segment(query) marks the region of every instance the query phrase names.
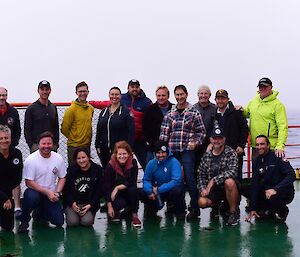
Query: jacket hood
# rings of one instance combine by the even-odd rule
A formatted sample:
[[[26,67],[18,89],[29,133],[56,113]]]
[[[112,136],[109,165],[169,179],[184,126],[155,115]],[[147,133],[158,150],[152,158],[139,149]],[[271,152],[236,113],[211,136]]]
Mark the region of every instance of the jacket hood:
[[[272,94],[268,96],[263,99],[260,98],[260,94],[258,93],[257,92],[256,99],[257,97],[260,101],[264,102],[268,102],[272,101],[276,99],[279,93],[277,90],[272,90]]]
[[[116,156],[117,155],[113,154],[109,163],[116,172],[123,177],[125,176],[129,169],[130,170],[133,166],[133,157],[131,156],[129,156],[125,165],[124,168],[122,168],[116,158]]]
[[[144,99],[142,98],[146,98],[146,95],[142,89],[140,89],[140,93],[137,98]],[[131,98],[131,96],[128,91],[126,94],[125,92],[126,97]]]
[[[81,103],[78,101],[77,102],[77,98],[75,101],[72,101],[72,104],[79,106],[82,108],[89,108],[89,106],[91,106],[87,101],[85,104]]]

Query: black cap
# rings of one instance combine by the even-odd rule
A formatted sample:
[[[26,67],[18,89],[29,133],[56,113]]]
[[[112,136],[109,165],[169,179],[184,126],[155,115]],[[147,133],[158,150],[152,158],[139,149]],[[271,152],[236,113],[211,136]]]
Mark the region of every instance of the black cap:
[[[169,154],[168,143],[164,141],[156,141],[154,145],[154,152],[156,153],[160,151],[167,152],[167,154]]]
[[[212,130],[211,137],[225,137],[223,129],[219,127],[216,127]]]
[[[220,90],[217,90],[215,98],[219,97],[223,97],[228,98],[228,92],[227,91],[223,89],[218,89]]]
[[[50,83],[48,82],[49,81],[43,80],[38,84],[38,88],[47,87],[47,88],[51,88]]]
[[[140,85],[140,84],[138,80],[134,79],[133,79],[129,81],[128,86],[135,85],[141,86]]]
[[[261,78],[259,81],[257,88],[258,87],[261,85],[266,86],[272,86],[272,81],[268,78]]]

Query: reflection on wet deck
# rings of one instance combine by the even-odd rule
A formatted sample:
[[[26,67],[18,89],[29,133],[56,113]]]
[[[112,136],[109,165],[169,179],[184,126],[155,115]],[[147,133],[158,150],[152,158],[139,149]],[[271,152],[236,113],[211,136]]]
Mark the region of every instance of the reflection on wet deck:
[[[163,210],[159,212],[159,217],[143,219],[144,224],[141,229],[132,228],[129,222],[124,221],[119,224],[108,224],[105,214],[98,212],[94,228],[65,228],[57,229],[44,224],[33,223],[29,235],[19,235],[15,233],[0,232],[0,256],[37,256],[41,257],[59,256],[63,257],[101,256],[164,256],[168,257],[177,256],[191,257],[200,256],[260,256],[300,256],[300,223],[299,214],[300,182],[296,181],[295,186],[297,192],[293,203],[289,205],[290,213],[286,224],[276,224],[272,221],[257,222],[252,225],[244,221],[246,214],[244,210],[245,203],[244,198],[241,205],[241,221],[239,225],[234,227],[229,227],[225,225],[222,219],[211,221],[209,217],[209,209],[202,211],[200,222],[195,221],[191,222],[177,221],[171,218],[166,218]],[[143,206],[142,204],[139,213],[143,217]]]

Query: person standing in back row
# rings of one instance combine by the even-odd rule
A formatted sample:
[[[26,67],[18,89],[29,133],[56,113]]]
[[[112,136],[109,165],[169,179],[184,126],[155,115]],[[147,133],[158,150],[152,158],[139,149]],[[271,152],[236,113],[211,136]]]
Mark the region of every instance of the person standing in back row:
[[[128,93],[122,94],[121,103],[131,110],[132,114],[133,113],[135,125],[135,138],[133,148],[134,153],[143,169],[144,170],[146,166],[146,151],[147,153],[146,145],[143,133],[142,120],[146,109],[152,102],[145,94],[143,90],[140,88],[140,84],[138,80],[133,79],[128,82]]]
[[[15,147],[19,144],[19,140],[21,135],[21,129],[19,115],[17,109],[12,106],[8,103],[7,102],[8,92],[6,88],[2,87],[0,87],[0,124],[2,125],[6,125],[10,128],[11,140],[11,147]],[[21,206],[20,198],[21,192],[21,188],[19,184],[14,190],[13,188],[13,196],[15,208],[15,217],[18,219],[22,213]]]
[[[187,220],[197,219],[200,214],[200,212],[197,201],[198,199],[198,192],[196,184],[195,163],[195,149],[202,145],[206,135],[206,131],[201,115],[192,105],[187,102],[188,93],[186,87],[183,85],[179,85],[175,87],[174,92],[177,103],[164,117],[161,128],[160,140],[168,142],[169,147],[173,154],[182,164],[186,181],[188,187],[191,200],[190,205],[190,211],[187,216]]]
[[[81,82],[76,85],[76,91],[77,99],[72,102],[71,106],[67,108],[64,115],[61,128],[61,132],[65,135],[67,139],[68,159],[69,166],[74,164],[73,156],[76,149],[80,147],[85,148],[90,152],[90,148],[92,136],[92,119],[94,110],[93,106],[88,103],[86,99],[89,93],[88,86],[86,82]]]
[[[38,89],[39,99],[32,104],[28,107],[25,113],[24,132],[25,138],[28,145],[31,153],[38,149],[38,145],[37,141],[40,134],[46,131],[50,131],[54,136],[54,150],[56,151],[58,147],[59,139],[59,130],[58,115],[56,106],[50,102],[49,97],[51,91],[51,87],[49,82],[43,79],[38,85]]]
[[[272,81],[268,78],[263,78],[259,80],[258,86],[258,92],[256,96],[252,99],[244,109],[242,108],[244,116],[247,118],[250,118],[250,125],[251,145],[253,148],[254,155],[257,155],[256,146],[255,140],[257,136],[262,134],[267,136],[270,142],[270,149],[275,151],[276,156],[283,158],[284,156],[284,149],[286,142],[288,134],[288,123],[287,119],[286,110],[283,104],[277,97],[279,93],[273,89]]]
[[[238,178],[239,182],[242,182],[242,173],[244,150],[247,142],[248,132],[248,127],[247,122],[241,111],[236,110],[229,98],[227,91],[223,89],[219,89],[216,93],[215,99],[217,106],[216,116],[215,118],[219,126],[223,129],[226,140],[226,144],[236,151],[239,160],[238,165]]]
[[[143,121],[143,130],[147,147],[147,163],[154,158],[154,144],[159,138],[161,125],[164,117],[171,108],[173,104],[169,102],[169,90],[166,86],[162,85],[156,89],[156,95],[157,101],[149,106],[146,110],[144,114]]]

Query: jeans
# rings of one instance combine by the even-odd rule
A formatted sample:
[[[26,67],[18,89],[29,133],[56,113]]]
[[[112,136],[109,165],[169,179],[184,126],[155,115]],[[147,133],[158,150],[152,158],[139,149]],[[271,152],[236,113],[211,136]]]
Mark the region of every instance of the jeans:
[[[188,187],[191,200],[190,204],[192,209],[199,209],[198,204],[198,191],[196,182],[195,167],[195,151],[191,150],[186,150],[182,152],[173,152],[173,155],[179,160],[183,167],[186,183]]]
[[[22,208],[22,214],[20,218],[21,222],[29,222],[31,218],[31,215],[30,215],[33,210],[38,209],[40,217],[48,221],[52,224],[58,226],[62,226],[64,222],[64,219],[62,207],[59,201],[57,202],[51,202],[47,197],[47,196],[34,190],[30,188],[27,188],[24,193],[23,203]]]

